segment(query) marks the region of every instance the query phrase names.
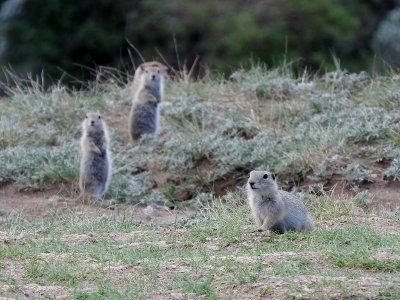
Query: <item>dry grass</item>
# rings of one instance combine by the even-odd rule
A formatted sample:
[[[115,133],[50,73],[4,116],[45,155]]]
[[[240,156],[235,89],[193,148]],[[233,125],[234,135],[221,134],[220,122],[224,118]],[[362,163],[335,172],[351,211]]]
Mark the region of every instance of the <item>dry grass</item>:
[[[75,183],[78,176],[78,142],[82,117],[87,110],[101,110],[111,130],[114,174],[107,198],[120,202],[156,202],[169,205],[178,205],[183,200],[193,200],[185,203],[199,203],[213,195],[222,195],[243,184],[250,169],[267,168],[278,174],[281,183],[286,189],[299,185],[305,191],[317,183],[329,189],[339,180],[349,191],[356,187],[363,189],[365,184],[380,184],[399,179],[398,155],[399,112],[400,98],[397,91],[398,75],[370,79],[365,73],[349,74],[341,70],[318,77],[303,75],[297,79],[286,66],[271,71],[256,65],[250,71],[236,71],[227,79],[206,78],[200,81],[182,80],[168,82],[165,101],[162,105],[162,131],[157,145],[149,148],[144,144],[134,145],[130,143],[126,126],[130,100],[129,86],[118,77],[98,75],[99,81],[90,84],[88,90],[74,92],[58,85],[45,91],[39,81],[17,82],[16,87],[8,89],[9,97],[1,100],[2,115],[0,119],[0,158],[4,165],[0,173],[0,182],[17,184],[20,188],[33,190],[51,188],[58,185]],[[77,194],[74,187],[67,196],[73,197]]]

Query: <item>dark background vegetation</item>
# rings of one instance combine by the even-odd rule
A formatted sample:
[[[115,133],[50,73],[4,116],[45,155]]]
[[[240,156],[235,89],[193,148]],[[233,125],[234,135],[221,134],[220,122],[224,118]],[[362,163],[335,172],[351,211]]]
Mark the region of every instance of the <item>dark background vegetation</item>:
[[[160,52],[168,63],[177,69],[184,64],[190,67],[198,57],[197,72],[207,66],[217,71],[228,72],[241,66],[245,67],[252,62],[263,62],[270,66],[281,64],[283,60],[296,61],[296,66],[317,71],[324,71],[334,68],[333,55],[339,58],[342,67],[351,71],[372,70],[375,60],[375,51],[386,47],[379,48],[379,39],[374,39],[380,25],[400,2],[393,0],[240,0],[222,1],[200,0],[171,0],[167,1],[151,0],[54,0],[50,1],[36,0],[0,0],[1,5],[7,2],[22,3],[11,13],[0,17],[1,50],[0,57],[0,66],[11,68],[19,74],[40,74],[43,69],[50,78],[57,79],[64,75],[64,81],[85,80],[92,77],[90,69],[105,66],[115,67],[130,71],[141,60],[128,42],[135,46],[147,60],[154,58],[160,60]]]

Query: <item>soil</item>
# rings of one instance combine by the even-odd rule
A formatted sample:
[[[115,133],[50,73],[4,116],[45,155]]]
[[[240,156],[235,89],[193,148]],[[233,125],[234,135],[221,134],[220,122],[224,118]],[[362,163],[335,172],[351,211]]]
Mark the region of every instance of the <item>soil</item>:
[[[37,192],[29,192],[19,191],[14,185],[8,185],[0,188],[0,224],[1,222],[1,217],[10,214],[23,214],[25,218],[51,218],[58,214],[93,215],[102,215],[129,218],[138,223],[151,224],[151,223],[162,224],[172,224],[191,217],[196,214],[196,210],[191,208],[171,209],[167,207],[153,204],[152,205],[140,204],[133,205],[127,204],[119,204],[108,207],[103,207],[96,203],[84,205],[80,203],[75,199],[66,197],[62,195],[56,189]]]
[[[366,190],[370,192],[373,196],[371,205],[375,207],[387,209],[391,211],[400,211],[400,182],[396,181],[385,183],[379,183],[365,184],[361,186],[361,190]]]
[[[86,205],[81,204],[75,199],[66,196],[58,190],[54,188],[49,190],[33,192],[31,191],[20,191],[16,186],[9,184],[10,185],[0,186],[0,221],[2,215],[15,214],[24,214],[25,217],[33,219],[39,217],[45,218],[52,217],[57,214],[82,214],[116,216],[130,217],[138,223],[146,223],[169,224],[189,218],[196,214],[196,210],[192,208],[171,209],[167,207],[156,205],[138,204],[134,205],[130,204],[120,204],[109,207],[99,205],[95,203]],[[368,191],[372,196],[372,200],[367,204],[369,208],[388,211],[396,213],[400,212],[400,181],[377,181],[373,183],[362,183],[355,188],[346,186],[344,180],[338,176],[333,176],[323,190],[328,191],[335,195],[349,197],[353,196],[362,191]],[[221,182],[215,180],[213,190],[218,195],[223,195],[241,185],[242,178],[231,176],[226,176],[232,179]],[[156,180],[154,185],[161,185],[164,183]],[[305,182],[303,187],[308,187]]]
[[[312,184],[311,182],[303,182],[301,188],[306,191],[312,191],[313,193],[318,195],[324,192],[329,192],[336,196],[345,197],[353,197],[358,193],[366,191],[370,193],[372,198],[367,204],[369,208],[380,210],[384,210],[392,212],[400,212],[400,181],[383,181],[377,180],[374,182],[363,182],[356,186],[347,186],[344,178],[338,175],[333,175],[325,186]]]

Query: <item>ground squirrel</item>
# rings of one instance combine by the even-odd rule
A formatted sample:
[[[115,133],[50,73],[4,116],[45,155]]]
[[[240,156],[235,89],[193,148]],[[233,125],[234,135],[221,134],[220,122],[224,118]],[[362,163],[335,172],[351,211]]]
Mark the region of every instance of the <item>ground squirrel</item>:
[[[167,73],[167,67],[160,63],[155,61],[151,62],[147,62],[140,65],[135,72],[133,84],[134,93],[134,97],[129,118],[129,127],[132,140],[135,141],[141,138],[145,134],[151,134],[156,138],[159,127],[159,103],[163,100],[164,86],[164,78]]]
[[[274,232],[283,233],[289,230],[295,230],[299,231],[306,230],[311,230],[313,227],[313,222],[304,205],[295,195],[278,189],[274,174],[267,171],[251,171],[247,186],[249,204],[253,215],[260,230],[270,230]]]
[[[80,197],[84,203],[88,202],[91,196],[99,197],[105,193],[109,184],[111,176],[111,156],[109,148],[109,139],[106,125],[99,113],[93,113],[87,113],[85,120],[82,123],[82,137],[80,142],[81,152],[80,178],[79,182],[81,193]]]

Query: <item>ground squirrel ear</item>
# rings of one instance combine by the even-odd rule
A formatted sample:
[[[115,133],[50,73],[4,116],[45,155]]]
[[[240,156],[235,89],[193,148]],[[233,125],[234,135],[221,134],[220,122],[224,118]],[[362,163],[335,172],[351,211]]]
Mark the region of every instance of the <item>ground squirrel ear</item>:
[[[140,65],[140,67],[139,67],[141,71],[144,71],[145,69],[144,65]]]

